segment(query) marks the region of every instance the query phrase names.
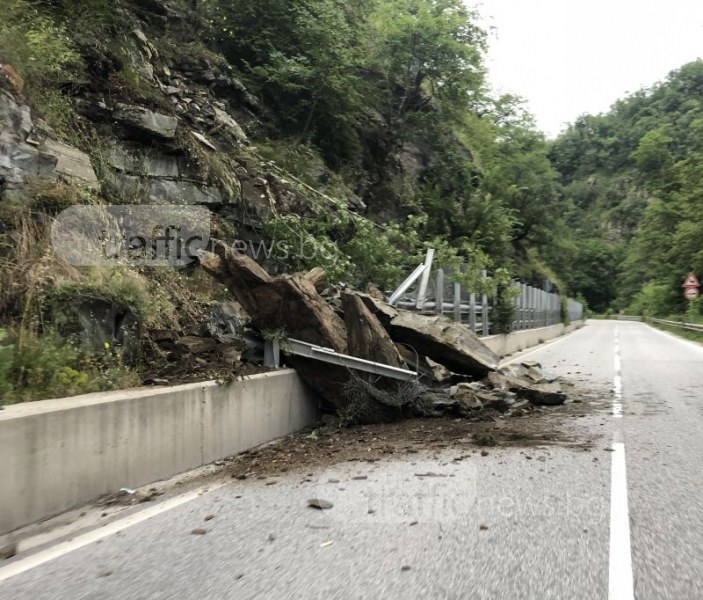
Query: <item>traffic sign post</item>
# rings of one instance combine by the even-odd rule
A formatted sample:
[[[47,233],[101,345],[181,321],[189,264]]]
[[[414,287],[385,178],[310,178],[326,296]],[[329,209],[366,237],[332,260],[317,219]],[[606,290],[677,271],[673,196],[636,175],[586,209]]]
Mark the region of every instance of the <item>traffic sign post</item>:
[[[700,296],[700,282],[698,278],[695,273],[691,272],[686,278],[684,283],[682,287],[684,288],[684,298],[690,301],[697,300]]]

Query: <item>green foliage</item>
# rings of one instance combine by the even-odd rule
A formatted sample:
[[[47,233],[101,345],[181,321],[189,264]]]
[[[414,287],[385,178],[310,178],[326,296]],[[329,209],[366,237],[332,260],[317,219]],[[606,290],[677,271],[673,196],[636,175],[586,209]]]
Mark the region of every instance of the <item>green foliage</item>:
[[[497,292],[495,296],[495,303],[491,315],[493,332],[496,333],[506,334],[511,332],[516,314],[515,299],[519,294],[518,290],[511,286],[501,285],[497,287]]]
[[[75,75],[75,70],[80,64],[80,57],[67,31],[66,26],[38,7],[38,3],[27,0],[7,0],[3,5],[3,17],[0,23],[0,63],[10,64],[22,75],[29,90],[41,93],[45,89],[53,88],[73,79]]]
[[[577,290],[585,299],[588,306],[593,310],[600,313],[607,309],[617,293],[617,270],[621,260],[621,252],[615,247],[597,239],[586,239],[577,243],[577,250],[571,268],[567,276],[567,280],[571,289]]]
[[[459,116],[470,107],[483,83],[482,53],[485,49],[485,32],[474,23],[475,15],[460,0],[384,0],[376,3],[376,9],[371,16],[372,34],[372,65],[382,76],[380,87],[384,98],[382,112],[388,126],[394,129],[410,117],[422,115],[424,109],[436,100],[447,113]]]
[[[649,317],[663,317],[669,314],[669,307],[673,301],[673,292],[668,285],[652,283],[647,283],[642,287],[626,310],[627,314],[641,315]]]
[[[107,350],[103,356],[88,356],[69,340],[65,340],[51,330],[39,337],[26,330],[21,330],[14,337],[12,345],[0,347],[0,391],[4,391],[3,398],[6,403],[12,403],[67,396],[79,394],[127,387],[138,384],[138,379],[135,374],[122,364],[118,356]]]
[[[360,74],[364,39],[362,28],[366,15],[366,2],[349,4],[339,0],[307,0],[293,3],[282,0],[264,0],[257,2],[236,1],[218,2],[211,20],[224,55],[256,84],[286,130],[304,140],[310,137],[323,149],[331,161],[352,160],[360,153],[355,127],[361,117],[365,86]]]
[[[647,132],[640,140],[636,150],[632,154],[632,158],[639,169],[645,173],[654,173],[661,172],[673,163],[673,157],[670,150],[670,146],[674,140],[671,136],[666,133],[666,128],[660,128]]]
[[[10,341],[8,333],[6,329],[0,328],[0,405],[2,404],[5,397],[13,388],[9,378],[10,369],[12,368],[12,362],[13,346]]]
[[[570,280],[573,290],[584,293],[595,310],[601,310],[611,302],[616,306],[662,315],[685,310],[680,287],[683,277],[689,272],[703,273],[703,178],[700,167],[703,156],[703,61],[697,60],[671,73],[666,81],[618,102],[608,114],[582,117],[552,145],[550,156],[562,176],[565,197],[573,204],[567,218],[578,237],[578,263]]]

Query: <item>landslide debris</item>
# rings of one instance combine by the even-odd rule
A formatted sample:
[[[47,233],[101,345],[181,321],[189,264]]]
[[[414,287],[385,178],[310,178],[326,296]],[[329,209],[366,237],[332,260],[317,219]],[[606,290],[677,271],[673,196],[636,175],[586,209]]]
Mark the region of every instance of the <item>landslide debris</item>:
[[[402,381],[296,355],[282,344],[286,363],[297,370],[301,376],[347,424],[385,422],[407,417],[428,416],[480,417],[488,411],[499,414],[523,410],[527,404],[558,405],[567,399],[560,383],[542,372],[539,364],[531,361],[498,369],[499,357],[465,326],[442,316],[428,316],[394,308],[376,297],[349,289],[330,294],[323,269],[273,277],[251,258],[220,241],[213,241],[211,251],[201,252],[199,258],[203,269],[228,288],[247,314],[252,325],[262,331],[273,329],[281,330],[290,338],[332,350],[336,353],[418,372],[414,381]]]

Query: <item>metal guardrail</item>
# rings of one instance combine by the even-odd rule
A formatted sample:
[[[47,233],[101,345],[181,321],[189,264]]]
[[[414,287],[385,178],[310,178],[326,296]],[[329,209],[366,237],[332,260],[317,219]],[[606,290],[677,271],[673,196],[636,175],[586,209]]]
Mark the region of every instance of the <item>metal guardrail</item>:
[[[651,318],[650,320],[655,323],[658,323],[669,326],[676,327],[687,330],[696,332],[703,333],[703,325],[699,324],[686,323],[682,322]]]
[[[640,316],[622,315],[617,315],[616,319],[622,321],[635,321],[640,322],[644,319]]]
[[[496,298],[489,298],[486,294],[469,290],[456,281],[451,270],[441,268],[434,270],[435,277],[431,279],[434,251],[430,249],[424,264],[419,265],[415,270],[390,296],[388,302],[401,308],[427,314],[445,315],[468,326],[475,334],[489,336],[494,327],[493,312]],[[584,308],[582,304],[569,298],[565,310],[566,314],[562,315],[562,303],[560,295],[546,291],[553,286],[546,281],[543,289],[537,288],[518,282],[514,282],[514,315],[511,330],[516,331],[540,328],[560,323],[568,316],[570,323],[583,319]],[[414,283],[422,277],[418,290],[412,293],[409,292]],[[487,279],[487,273],[484,269],[482,277]]]
[[[264,366],[271,368],[278,368],[281,363],[280,356],[281,352],[312,359],[323,362],[383,376],[403,381],[414,381],[419,377],[416,372],[339,353],[332,349],[290,338],[282,349],[279,340],[265,340],[264,355]]]

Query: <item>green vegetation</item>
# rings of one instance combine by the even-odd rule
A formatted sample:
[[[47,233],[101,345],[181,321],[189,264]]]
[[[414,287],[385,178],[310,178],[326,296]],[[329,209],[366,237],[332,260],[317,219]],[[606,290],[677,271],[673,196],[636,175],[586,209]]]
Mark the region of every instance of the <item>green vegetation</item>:
[[[476,14],[461,0],[258,0],[171,0],[159,19],[160,0],[141,3],[130,0],[7,0],[0,26],[0,64],[33,109],[64,138],[90,154],[102,187],[95,193],[61,183],[27,185],[25,201],[0,207],[0,245],[0,393],[18,399],[39,397],[48,391],[105,389],[128,372],[112,350],[92,364],[84,349],[58,335],[71,316],[65,307],[87,299],[115,304],[152,328],[197,322],[197,308],[221,293],[192,274],[174,271],[74,269],[51,255],[47,229],[52,215],[75,203],[125,202],[109,179],[108,151],[119,136],[107,111],[115,102],[131,102],[182,118],[167,153],[186,158],[198,179],[217,188],[231,205],[215,209],[215,234],[233,239],[241,224],[232,213],[249,211],[247,194],[262,194],[251,229],[269,241],[282,271],[324,266],[332,282],[392,288],[435,247],[437,261],[473,290],[497,298],[497,328],[507,332],[512,318],[512,279],[541,286],[545,278],[554,282],[561,296],[583,297],[594,312],[611,314],[620,310],[654,316],[686,313],[689,320],[701,318],[701,303],[686,304],[681,297],[680,279],[691,270],[703,275],[703,62],[683,66],[662,83],[617,102],[608,114],[582,116],[555,142],[547,142],[517,96],[491,94],[485,82],[485,36]],[[205,118],[216,100],[241,121],[252,144],[224,143]],[[217,152],[191,135],[196,130],[218,142]],[[173,70],[176,92],[160,86],[154,75],[168,81]],[[140,188],[128,201],[142,201]],[[193,111],[174,106],[186,100]]]
[[[0,329],[0,356],[0,391],[3,402],[8,404],[20,402],[122,388],[138,385],[139,379],[135,372],[123,365],[119,353],[113,353],[108,344],[102,356],[82,351],[79,346],[52,331],[45,332],[41,337],[26,330],[15,334]]]
[[[580,117],[551,147],[550,156],[561,176],[564,197],[570,207],[567,219],[575,234],[575,267],[567,281],[573,290],[583,293],[593,308],[602,312],[609,307],[631,313],[662,317],[687,310],[680,283],[689,272],[703,274],[703,178],[700,167],[703,157],[703,64],[699,59],[671,73],[666,81],[617,102],[607,114]],[[688,307],[700,315],[700,304],[694,303]]]

